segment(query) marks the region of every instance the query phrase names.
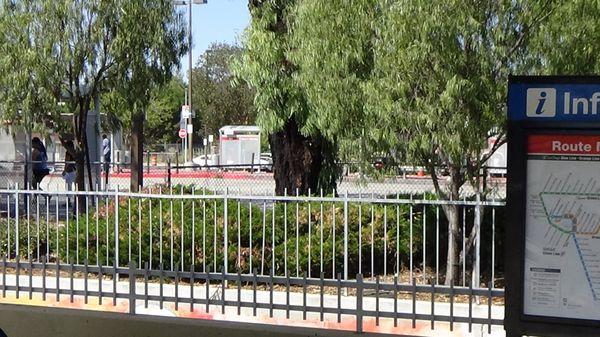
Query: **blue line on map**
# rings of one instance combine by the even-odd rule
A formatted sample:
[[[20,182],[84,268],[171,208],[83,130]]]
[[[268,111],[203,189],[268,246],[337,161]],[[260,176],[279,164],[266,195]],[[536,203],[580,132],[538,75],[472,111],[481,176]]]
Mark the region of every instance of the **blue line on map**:
[[[584,261],[583,255],[576,237],[575,233],[572,234],[572,235],[581,261],[583,266],[586,277],[587,280],[593,295],[595,301],[599,300],[598,299],[591,281],[587,267]]]

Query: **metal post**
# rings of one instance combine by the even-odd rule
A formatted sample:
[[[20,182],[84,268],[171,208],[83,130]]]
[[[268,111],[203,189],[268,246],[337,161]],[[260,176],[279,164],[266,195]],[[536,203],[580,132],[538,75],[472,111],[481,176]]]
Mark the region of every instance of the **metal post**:
[[[188,86],[188,100],[190,112],[190,116],[186,122],[186,131],[187,129],[187,125],[192,124],[192,119],[191,115],[193,110],[192,95],[192,40],[192,1],[190,0],[188,2],[188,42],[189,54],[188,65],[189,69]],[[188,157],[191,161],[193,156],[192,151],[193,144],[192,139],[192,132],[188,132],[188,149],[189,153]]]
[[[115,265],[118,269],[119,265],[119,204],[118,193],[118,189],[119,188],[115,189],[115,217],[114,228],[115,250]]]
[[[474,225],[476,230],[476,234],[474,246],[474,261],[472,275],[472,283],[473,287],[480,287],[480,239],[481,217],[481,197],[480,193],[476,193],[476,202],[474,218]]]
[[[171,162],[170,157],[167,161],[167,184],[170,188],[171,184]]]
[[[129,271],[128,269],[129,275],[129,314],[135,314],[136,304],[136,269],[135,262],[131,261],[129,263]]]
[[[224,220],[223,224],[224,228],[223,227],[224,245],[224,271],[227,275],[228,271],[228,189],[227,187],[225,191],[224,204],[224,215],[223,213]],[[225,293],[225,289],[223,289],[223,294]]]
[[[346,190],[344,198],[344,280],[347,281],[348,279],[348,205],[348,193]]]

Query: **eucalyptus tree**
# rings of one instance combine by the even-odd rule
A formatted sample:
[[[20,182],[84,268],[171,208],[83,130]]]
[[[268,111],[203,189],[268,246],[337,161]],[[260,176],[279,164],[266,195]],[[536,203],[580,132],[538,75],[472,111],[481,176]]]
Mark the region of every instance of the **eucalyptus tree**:
[[[319,187],[331,191],[335,186],[337,174],[336,161],[337,152],[335,143],[326,137],[325,131],[311,121],[313,111],[309,105],[305,91],[298,79],[299,67],[291,58],[289,54],[295,48],[292,29],[296,0],[250,0],[249,4],[252,20],[245,37],[245,52],[233,65],[236,76],[246,81],[256,92],[254,101],[257,113],[257,122],[264,132],[268,134],[273,160],[273,167],[277,194],[294,193],[297,189],[300,194],[307,194],[309,190],[316,191]]]
[[[148,92],[154,84],[168,79],[181,54],[185,52],[184,37],[185,30],[181,16],[175,9],[171,1],[165,0],[136,1],[120,0],[111,1],[91,0],[3,0],[0,15],[0,38],[3,43],[0,47],[0,82],[2,86],[0,93],[3,103],[1,115],[18,123],[43,124],[58,133],[63,144],[69,139],[75,139],[76,148],[70,149],[76,160],[78,189],[85,190],[84,171],[86,161],[89,180],[89,188],[93,189],[92,183],[86,127],[90,110],[98,105],[98,99],[102,93],[117,90],[125,94],[126,102],[140,111],[147,101]],[[65,112],[73,116],[68,120],[62,117]]]
[[[359,0],[350,2],[339,0],[324,1],[316,0],[290,1],[250,1],[252,24],[246,35],[247,51],[242,59],[240,75],[257,90],[256,100],[259,124],[277,140],[276,133],[287,129],[291,120],[303,135],[318,135],[331,146],[318,150],[335,159],[339,139],[359,139],[371,151],[395,151],[412,164],[428,167],[438,198],[454,200],[461,198],[461,189],[467,182],[477,190],[482,188],[482,168],[489,155],[504,142],[504,106],[507,74],[523,70],[533,43],[532,36],[549,20],[559,4],[550,0],[538,1],[487,0],[481,1],[448,0],[440,1],[404,0]],[[449,221],[446,284],[456,281],[459,256],[466,257],[478,229],[474,226],[471,233],[462,233],[459,224],[459,207],[453,203],[442,207]],[[435,166],[445,166],[449,173],[446,183],[441,184]],[[458,244],[463,234],[468,238],[465,252],[459,253]],[[289,161],[289,166],[304,169],[307,165],[300,160]],[[491,137],[496,139],[491,152],[483,154]]]

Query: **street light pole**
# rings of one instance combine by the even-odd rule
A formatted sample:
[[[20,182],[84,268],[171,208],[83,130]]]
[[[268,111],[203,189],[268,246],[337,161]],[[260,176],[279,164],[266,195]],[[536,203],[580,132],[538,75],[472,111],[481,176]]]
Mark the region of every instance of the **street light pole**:
[[[188,149],[189,153],[188,157],[191,162],[193,155],[193,145],[192,141],[193,129],[193,125],[190,131],[187,126],[192,124],[192,113],[193,109],[192,96],[192,41],[192,1],[188,1],[188,42],[189,54],[188,65],[189,69],[188,82],[188,101],[190,114],[188,119],[186,121],[186,131],[188,131]]]
[[[193,100],[192,97],[192,69],[193,65],[192,56],[192,4],[207,4],[208,0],[175,0],[173,3],[176,5],[188,5],[188,47],[189,51],[188,58],[188,102],[190,115],[186,119],[187,143],[188,158],[192,161],[193,153],[193,125],[190,131],[188,125],[192,125]]]

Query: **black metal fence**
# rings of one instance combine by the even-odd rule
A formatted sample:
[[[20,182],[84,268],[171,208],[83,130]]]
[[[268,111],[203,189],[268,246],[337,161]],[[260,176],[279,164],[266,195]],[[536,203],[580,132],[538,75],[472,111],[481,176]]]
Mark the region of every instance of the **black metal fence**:
[[[179,266],[173,271],[163,270],[150,270],[147,265],[139,269],[133,261],[126,267],[80,264],[56,262],[48,264],[44,258],[41,262],[15,260],[10,262],[4,256],[0,262],[1,281],[0,291],[3,298],[18,298],[27,296],[30,301],[35,295],[47,302],[60,302],[61,297],[68,297],[72,304],[77,298],[87,304],[93,301],[100,305],[107,302],[115,306],[123,300],[128,306],[128,314],[135,314],[140,309],[158,305],[160,309],[167,305],[172,305],[176,311],[203,310],[207,313],[219,311],[223,314],[254,316],[263,315],[296,321],[318,318],[321,322],[328,321],[340,323],[350,318],[355,321],[355,332],[362,333],[364,329],[363,324],[366,319],[375,319],[376,327],[385,320],[392,321],[394,326],[408,322],[416,329],[418,323],[428,323],[431,331],[446,323],[443,329],[452,331],[459,325],[465,324],[469,333],[475,330],[502,331],[504,308],[493,303],[503,301],[504,291],[500,289],[446,286],[436,285],[417,285],[414,278],[410,284],[400,284],[398,278],[366,281],[360,273],[353,280],[343,280],[339,273],[336,279],[315,278],[266,275],[258,276],[256,270],[250,274],[233,273],[195,272],[194,266],[190,266],[189,271],[180,271]]]

